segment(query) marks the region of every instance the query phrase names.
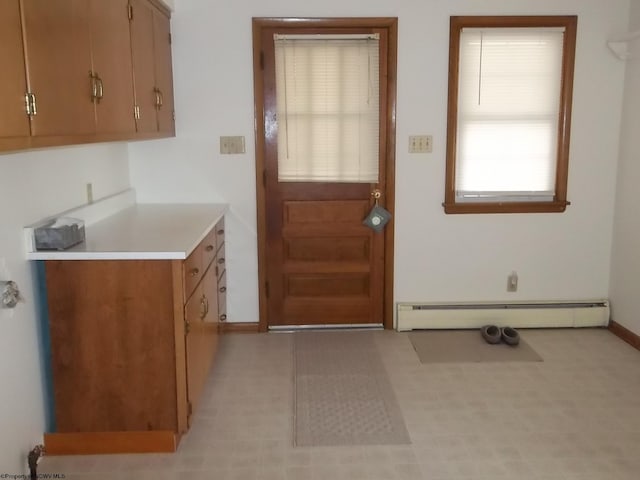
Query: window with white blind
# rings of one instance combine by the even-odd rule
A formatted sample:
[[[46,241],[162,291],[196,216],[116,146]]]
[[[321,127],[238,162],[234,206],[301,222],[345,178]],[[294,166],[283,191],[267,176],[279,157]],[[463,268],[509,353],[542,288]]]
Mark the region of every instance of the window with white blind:
[[[452,17],[450,72],[449,125],[447,155],[447,184],[445,207],[447,213],[483,213],[541,211],[563,211],[566,207],[566,192],[571,94],[576,22],[574,17]]]
[[[278,180],[282,182],[343,182],[378,183],[379,161],[379,42],[377,34],[367,35],[274,35],[275,48],[278,139]]]

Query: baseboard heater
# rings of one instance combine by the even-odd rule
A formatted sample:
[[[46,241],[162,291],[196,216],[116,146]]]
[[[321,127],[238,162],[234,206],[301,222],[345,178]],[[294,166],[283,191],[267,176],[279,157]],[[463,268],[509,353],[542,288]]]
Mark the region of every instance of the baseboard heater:
[[[516,328],[593,327],[608,326],[610,311],[608,300],[584,302],[538,302],[516,303],[462,303],[446,304],[424,303],[398,303],[396,327],[397,331],[407,331],[417,329],[458,329],[479,328],[484,325],[511,326]]]

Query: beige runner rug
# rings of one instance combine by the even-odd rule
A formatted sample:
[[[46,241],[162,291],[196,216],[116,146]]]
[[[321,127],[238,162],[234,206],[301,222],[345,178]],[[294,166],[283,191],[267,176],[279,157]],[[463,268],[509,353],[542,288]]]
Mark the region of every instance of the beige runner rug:
[[[482,337],[478,328],[473,330],[432,330],[414,331],[409,333],[409,338],[419,358],[422,363],[459,363],[482,362],[539,362],[544,361],[537,353],[522,337],[523,333],[520,331],[521,339],[518,346],[513,347],[503,343],[492,345],[488,343]]]
[[[294,334],[295,415],[294,424],[294,445],[299,446],[380,445],[407,444],[411,441],[388,377],[375,345],[372,332],[320,331],[316,332],[298,332]]]

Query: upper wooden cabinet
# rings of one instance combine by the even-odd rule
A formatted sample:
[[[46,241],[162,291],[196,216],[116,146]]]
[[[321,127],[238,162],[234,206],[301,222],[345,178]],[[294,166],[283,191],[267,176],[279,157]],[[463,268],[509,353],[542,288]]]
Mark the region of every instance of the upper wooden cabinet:
[[[37,113],[31,116],[33,136],[47,136],[89,135],[99,133],[135,133],[131,58],[130,54],[129,21],[127,0],[47,0],[22,0],[29,90],[36,103]]]
[[[95,133],[95,120],[94,105],[91,99],[90,77],[91,65],[91,45],[89,15],[90,3],[85,0],[22,0],[23,20],[28,87],[32,99],[31,124],[31,134],[38,137],[47,136],[86,135]]]
[[[25,95],[27,91],[21,26],[19,0],[3,0],[0,4],[0,63],[2,67],[2,73],[0,77],[0,148],[11,141],[15,141],[28,136],[30,132],[29,122],[26,111]]]
[[[130,0],[131,10],[131,36],[135,91],[136,121],[138,132],[160,132],[173,135],[175,130],[173,92],[170,25],[168,16],[148,0]]]
[[[96,112],[96,129],[98,133],[130,133],[135,132],[134,104],[134,94],[132,76],[131,44],[129,30],[129,17],[127,0],[92,0],[90,15],[91,35],[92,69],[93,74],[92,91]]]
[[[3,0],[0,4],[0,60],[4,68],[0,80],[0,151],[37,147],[104,141],[160,137],[174,135],[169,22],[169,11],[156,4],[155,0],[141,0],[131,3],[127,0]],[[141,68],[137,68],[134,82],[133,62],[140,63],[141,57],[149,62],[149,86],[144,80]],[[149,112],[151,128],[136,123],[137,112]],[[132,13],[139,10],[142,24],[148,16],[144,30],[140,28]],[[150,103],[150,107],[136,107],[136,97]]]

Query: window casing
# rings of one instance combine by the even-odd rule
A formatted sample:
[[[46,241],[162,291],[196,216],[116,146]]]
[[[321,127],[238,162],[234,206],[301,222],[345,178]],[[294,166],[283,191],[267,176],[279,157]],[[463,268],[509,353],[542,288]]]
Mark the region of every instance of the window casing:
[[[447,153],[447,162],[444,209],[446,213],[562,212],[568,203],[566,198],[574,57],[577,17],[573,16],[539,17],[451,17]]]

